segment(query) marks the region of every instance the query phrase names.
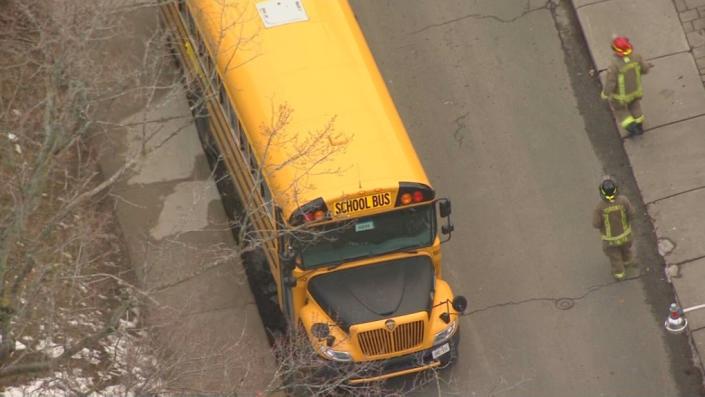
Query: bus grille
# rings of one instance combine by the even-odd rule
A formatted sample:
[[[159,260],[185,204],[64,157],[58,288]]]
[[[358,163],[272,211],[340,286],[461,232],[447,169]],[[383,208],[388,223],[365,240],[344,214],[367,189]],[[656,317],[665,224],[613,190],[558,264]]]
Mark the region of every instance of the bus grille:
[[[384,328],[367,331],[362,332],[358,334],[358,342],[363,353],[367,356],[377,356],[411,349],[422,344],[424,335],[424,320],[409,322],[411,323],[400,324],[391,332]]]

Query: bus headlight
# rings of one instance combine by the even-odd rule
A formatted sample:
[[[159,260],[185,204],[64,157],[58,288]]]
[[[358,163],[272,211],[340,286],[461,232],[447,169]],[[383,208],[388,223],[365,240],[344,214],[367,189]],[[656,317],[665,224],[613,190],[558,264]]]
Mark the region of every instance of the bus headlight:
[[[349,353],[342,351],[338,351],[326,346],[321,346],[319,352],[325,357],[331,360],[341,362],[347,362],[352,361],[352,357]]]
[[[454,335],[457,330],[458,325],[458,321],[453,321],[443,330],[437,333],[436,333],[433,344],[434,346],[444,342]]]

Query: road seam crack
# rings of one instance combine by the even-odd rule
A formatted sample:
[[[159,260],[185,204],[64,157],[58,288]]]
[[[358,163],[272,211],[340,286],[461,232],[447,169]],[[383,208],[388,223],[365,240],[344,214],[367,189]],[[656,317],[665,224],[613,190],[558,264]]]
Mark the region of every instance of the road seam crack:
[[[462,16],[438,23],[429,25],[417,30],[411,32],[410,34],[417,34],[432,29],[463,21],[469,19],[490,19],[502,23],[512,23],[528,15],[537,11],[550,10],[554,7],[553,0],[547,0],[544,6],[532,9],[529,9],[529,3],[527,0],[527,6],[521,14],[515,17],[508,19],[504,19],[495,15],[489,15],[476,13]]]
[[[559,298],[545,297],[531,298],[518,301],[510,301],[491,305],[464,313],[463,316],[468,316],[493,309],[509,306],[517,306],[528,303],[537,302],[553,302],[557,309],[561,310],[565,310],[558,307],[557,303],[563,300],[580,301],[587,297],[593,293],[610,286],[640,279],[641,275],[639,276],[631,277],[621,281],[613,281],[608,283],[598,284],[588,287],[587,291],[581,295],[573,297],[557,297]]]
[[[644,204],[647,205],[651,205],[661,201],[675,197],[692,192],[700,190],[705,189],[705,186],[700,186],[693,188],[680,192],[676,193],[656,199],[652,200],[647,203]]]

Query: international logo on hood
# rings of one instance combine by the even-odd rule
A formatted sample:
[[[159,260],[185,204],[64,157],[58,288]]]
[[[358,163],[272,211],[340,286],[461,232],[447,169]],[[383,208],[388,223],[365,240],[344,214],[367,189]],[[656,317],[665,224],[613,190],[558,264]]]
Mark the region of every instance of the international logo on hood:
[[[390,320],[385,321],[385,326],[388,331],[391,332],[396,328],[396,322],[392,319],[388,319]]]

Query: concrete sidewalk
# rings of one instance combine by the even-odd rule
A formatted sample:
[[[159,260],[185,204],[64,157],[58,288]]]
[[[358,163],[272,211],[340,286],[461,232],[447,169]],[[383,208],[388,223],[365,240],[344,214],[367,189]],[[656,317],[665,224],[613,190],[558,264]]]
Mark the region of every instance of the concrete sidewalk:
[[[256,305],[248,285],[218,193],[200,144],[184,92],[177,86],[143,111],[131,116],[122,123],[136,126],[115,131],[112,136],[117,152],[100,160],[104,174],[111,174],[131,156],[139,153],[145,136],[150,137],[146,148],[152,152],[140,158],[136,171],[113,189],[118,219],[127,243],[132,263],[142,288],[149,293],[152,303],[147,309],[146,324],[160,344],[158,352],[169,359],[163,364],[171,366],[166,381],[168,389],[178,392],[253,395],[265,389],[273,377],[274,361]],[[169,120],[145,124],[141,123],[150,120]]]
[[[111,191],[116,200],[116,211],[140,285],[149,294],[153,304],[147,308],[146,324],[160,344],[158,354],[168,358],[164,364],[170,366],[167,388],[178,392],[253,395],[265,389],[272,378],[274,365],[270,349],[254,299],[249,288],[217,189],[211,177],[183,91],[177,86],[146,109],[123,121],[123,125],[136,125],[114,133],[112,143],[118,152],[101,160],[103,172],[110,175],[130,157],[140,152],[144,136],[150,137],[146,146],[149,154],[140,158],[135,171]],[[151,120],[170,120],[150,123],[146,127],[142,123]]]
[[[705,42],[705,0],[572,0],[597,70],[604,73],[611,56],[610,42],[613,34],[626,35],[641,55],[655,66],[644,79],[645,96],[641,105],[646,116],[645,135],[624,140],[624,145],[644,201],[655,228],[661,253],[668,269],[665,276],[674,284],[677,300],[683,308],[705,303],[705,180]],[[705,309],[688,313],[689,331],[694,343],[695,355],[702,370],[701,353],[705,353]],[[664,307],[664,321],[668,313]]]
[[[257,395],[266,390],[274,375],[275,363],[254,298],[250,290],[220,198],[201,147],[184,91],[178,81],[165,78],[170,89],[159,91],[154,99],[145,105],[145,98],[123,98],[109,110],[117,125],[130,126],[113,128],[101,137],[99,144],[103,154],[99,160],[103,175],[112,175],[130,159],[137,158],[139,162],[111,190],[117,216],[140,287],[148,295],[143,324],[155,342],[154,350],[159,370],[157,374],[163,388],[175,394],[192,395]],[[140,7],[126,16],[128,26],[124,35],[115,38],[110,49],[113,54],[122,54],[125,62],[142,62],[147,41],[153,37],[157,24],[157,8]],[[170,70],[162,70],[161,76],[168,75]],[[142,63],[123,67],[140,67]]]

